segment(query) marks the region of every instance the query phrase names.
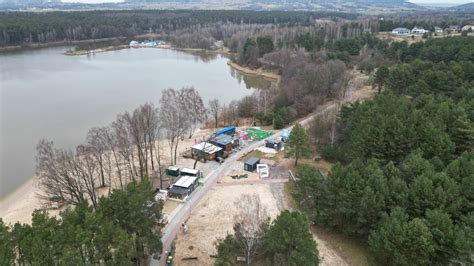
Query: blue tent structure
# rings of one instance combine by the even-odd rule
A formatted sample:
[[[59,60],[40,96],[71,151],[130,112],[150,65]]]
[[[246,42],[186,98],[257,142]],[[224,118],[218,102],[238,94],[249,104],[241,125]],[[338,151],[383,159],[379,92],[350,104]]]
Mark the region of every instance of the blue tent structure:
[[[282,140],[284,141],[288,140],[290,135],[291,131],[290,129],[283,129],[281,135]]]
[[[218,136],[224,134],[230,135],[235,133],[236,129],[236,127],[234,126],[230,126],[219,130],[215,132],[214,131],[214,136]]]

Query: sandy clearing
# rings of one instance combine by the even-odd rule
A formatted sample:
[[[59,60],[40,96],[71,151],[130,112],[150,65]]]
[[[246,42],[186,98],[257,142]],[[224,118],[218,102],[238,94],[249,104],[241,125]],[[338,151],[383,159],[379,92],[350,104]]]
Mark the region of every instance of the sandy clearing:
[[[281,191],[284,187],[280,184],[272,185],[238,185],[227,187],[214,187],[193,212],[187,223],[189,228],[188,234],[183,234],[182,230],[177,235],[175,261],[177,265],[212,265],[214,260],[210,255],[215,255],[216,252],[214,244],[218,238],[223,238],[228,234],[233,234],[233,218],[236,213],[234,203],[242,194],[255,194],[259,195],[262,203],[267,209],[269,216],[273,219],[279,214],[281,210],[276,202],[282,199],[275,199],[270,186],[279,186]],[[183,257],[198,257],[198,261],[182,261]]]
[[[286,209],[290,209],[282,184],[274,184],[266,185],[250,185],[216,186],[211,191],[198,206],[191,216],[187,223],[189,230],[185,235],[181,230],[178,234],[176,241],[176,246],[175,261],[176,265],[213,265],[214,260],[210,255],[216,255],[215,243],[217,239],[233,233],[233,217],[236,213],[233,203],[240,195],[255,193],[259,195],[263,203],[266,207],[272,220],[282,211]],[[349,265],[339,254],[313,232],[313,237],[317,244],[321,260],[321,265],[330,266]],[[187,261],[181,260],[186,257],[197,257],[199,260],[191,260]]]

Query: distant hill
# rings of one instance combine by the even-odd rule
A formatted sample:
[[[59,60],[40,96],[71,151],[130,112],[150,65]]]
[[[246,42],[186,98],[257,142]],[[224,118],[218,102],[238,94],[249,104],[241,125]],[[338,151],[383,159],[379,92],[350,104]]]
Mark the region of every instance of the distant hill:
[[[425,9],[406,0],[123,0],[123,2],[117,0],[117,3],[108,3],[98,4],[84,3],[85,0],[75,0],[73,4],[69,1],[61,3],[61,0],[0,0],[0,10],[4,9],[11,10],[21,10],[33,8],[44,9],[57,9],[78,10],[101,9],[136,9],[147,8],[170,9],[220,9],[243,10],[269,10],[292,11],[318,11],[341,12],[364,14],[372,14],[390,12],[415,11]]]
[[[463,5],[456,6],[452,9],[463,11],[474,11],[474,2],[470,2],[472,3],[463,4]]]
[[[346,9],[370,7],[406,8],[416,9],[421,8],[415,4],[411,3],[406,0],[126,0],[124,2],[133,3],[173,4],[198,5],[202,4],[203,6],[216,5],[224,6],[229,5],[245,9],[249,8],[266,9],[275,9],[290,10],[295,9],[302,10],[325,9],[325,8],[346,10]]]
[[[264,4],[280,6],[297,5],[327,4],[338,4],[340,5],[349,4],[380,5],[396,5],[405,4],[409,2],[405,0],[238,0],[226,1],[224,0],[223,3],[227,2],[235,4]],[[204,3],[202,4],[216,3],[216,0],[128,0],[125,2],[142,2],[165,3]]]

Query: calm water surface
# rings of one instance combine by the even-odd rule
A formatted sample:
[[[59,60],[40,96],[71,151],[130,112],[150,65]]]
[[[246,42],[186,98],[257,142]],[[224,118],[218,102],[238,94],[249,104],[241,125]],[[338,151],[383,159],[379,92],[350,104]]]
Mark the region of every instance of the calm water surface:
[[[50,48],[0,55],[0,197],[5,195],[32,176],[35,168],[35,147],[40,138],[52,139],[58,147],[73,147],[83,141],[89,128],[106,125],[113,121],[118,113],[131,110],[146,102],[158,103],[162,90],[170,87],[177,88],[193,85],[200,93],[207,104],[208,99],[217,98],[222,102],[226,103],[252,93],[253,86],[264,86],[268,83],[264,79],[242,76],[231,69],[227,64],[228,59],[222,56],[211,56],[195,55],[171,50],[157,49],[130,49],[114,51],[87,56],[66,56],[61,54],[69,48],[63,47]]]

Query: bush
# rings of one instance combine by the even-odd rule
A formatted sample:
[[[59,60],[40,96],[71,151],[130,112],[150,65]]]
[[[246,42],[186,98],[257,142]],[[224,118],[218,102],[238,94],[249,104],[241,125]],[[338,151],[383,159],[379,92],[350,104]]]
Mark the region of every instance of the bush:
[[[375,68],[373,64],[369,62],[362,62],[358,67],[361,73],[365,73],[368,74],[372,73],[372,72],[374,69]]]
[[[321,157],[326,160],[330,162],[345,162],[347,161],[347,157],[344,150],[341,147],[333,145],[325,145],[321,147],[320,152]]]
[[[259,122],[262,126],[263,125],[267,126],[272,124],[273,123],[274,115],[270,113],[259,112],[257,113],[256,113],[255,117]]]
[[[280,129],[284,128],[285,122],[284,123],[284,118],[279,114],[275,115],[275,116],[273,120],[273,123],[274,129]]]

